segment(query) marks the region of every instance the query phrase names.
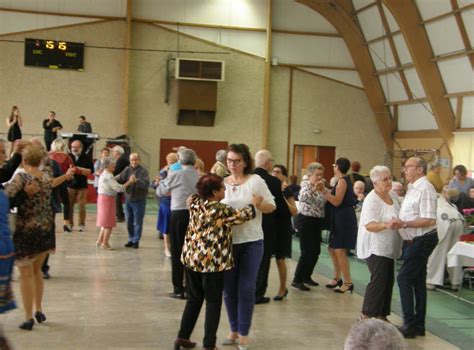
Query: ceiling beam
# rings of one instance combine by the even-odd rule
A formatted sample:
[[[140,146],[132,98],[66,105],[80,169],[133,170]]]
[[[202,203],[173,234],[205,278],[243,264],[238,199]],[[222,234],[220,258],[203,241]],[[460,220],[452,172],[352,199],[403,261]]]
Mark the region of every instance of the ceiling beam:
[[[416,99],[402,100],[390,101],[386,103],[386,106],[392,106],[407,105],[424,103],[428,102],[428,99],[426,98],[418,98]]]
[[[360,79],[365,89],[367,97],[382,136],[389,151],[393,149],[392,124],[389,107],[385,106],[386,100],[380,81],[374,74],[376,70],[367,46],[365,44],[365,38],[358,24],[354,21],[353,14],[355,13],[351,0],[314,1],[310,0],[295,0],[300,3],[312,9],[317,12],[330,22],[342,36],[358,71]]]
[[[278,62],[278,66],[290,67],[295,68],[306,68],[323,69],[328,70],[349,71],[357,71],[357,68],[353,67],[336,66],[318,65],[305,64],[291,63],[282,63]]]
[[[461,97],[470,96],[474,96],[474,91],[461,91],[463,92],[448,93],[443,96],[446,98]]]
[[[378,70],[373,74],[378,75],[382,75],[389,74],[389,73],[402,71],[407,69],[411,69],[414,68],[414,64],[412,63],[407,63],[399,66],[385,68],[385,69]]]
[[[454,59],[459,57],[470,56],[474,54],[474,49],[470,48],[470,49],[456,51],[443,54],[435,56],[432,59],[433,62],[436,62],[441,61]]]
[[[400,30],[396,30],[398,31],[388,32],[384,35],[365,41],[366,45],[370,45],[391,37],[401,34],[401,32]]]
[[[410,139],[429,138],[440,138],[441,136],[438,130],[411,130],[409,131],[399,131],[395,132],[395,139]]]
[[[385,32],[388,33],[390,32],[390,28],[388,22],[382,3],[378,0],[377,1],[377,6],[382,22]],[[392,36],[389,36],[388,39],[391,50],[396,66],[399,67],[401,66],[401,62],[396,45]],[[401,81],[408,99],[413,99],[413,95],[410,88],[408,81],[405,74],[404,70],[400,70],[399,73]]]
[[[42,15],[61,16],[70,17],[87,18],[92,19],[115,20],[126,20],[126,17],[109,16],[97,15],[92,15],[72,13],[55,12],[47,11],[24,10],[20,9],[16,9],[6,8],[0,7],[0,11],[7,12],[12,12],[30,14]]]
[[[354,11],[356,14],[360,14],[359,13],[371,8],[372,7],[373,7],[377,5],[377,1],[375,1],[373,2],[368,4]]]
[[[422,24],[426,25],[426,24],[441,20],[442,19],[446,18],[458,13],[462,13],[464,11],[474,9],[474,4],[470,4],[454,10],[437,16],[424,20],[421,19],[419,23]]]
[[[448,152],[452,155],[454,123],[455,119],[449,100],[443,97],[446,93],[443,81],[437,63],[432,61],[433,52],[425,27],[419,25],[422,19],[418,9],[413,1],[409,0],[382,0],[397,21],[400,29],[404,37],[425,92],[427,98],[430,104],[441,135],[447,146]]]
[[[464,46],[466,49],[470,49],[472,46],[465,26],[463,18],[460,12],[454,14],[463,42]],[[456,0],[451,0],[451,5],[453,9],[454,10],[460,9],[459,8],[458,1]],[[470,55],[469,58],[471,66],[474,70],[474,55]]]

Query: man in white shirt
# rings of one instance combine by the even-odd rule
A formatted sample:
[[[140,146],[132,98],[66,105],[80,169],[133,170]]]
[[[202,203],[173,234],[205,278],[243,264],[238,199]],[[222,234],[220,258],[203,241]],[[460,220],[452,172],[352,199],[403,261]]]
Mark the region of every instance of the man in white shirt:
[[[412,338],[425,335],[425,323],[427,296],[426,285],[427,264],[428,259],[438,242],[436,227],[437,197],[435,189],[426,177],[427,163],[421,158],[414,157],[407,160],[404,167],[405,177],[409,183],[408,190],[400,210],[399,219],[394,219],[394,225],[398,228],[403,241],[403,262],[397,278],[400,292],[404,323],[399,329],[405,338]]]

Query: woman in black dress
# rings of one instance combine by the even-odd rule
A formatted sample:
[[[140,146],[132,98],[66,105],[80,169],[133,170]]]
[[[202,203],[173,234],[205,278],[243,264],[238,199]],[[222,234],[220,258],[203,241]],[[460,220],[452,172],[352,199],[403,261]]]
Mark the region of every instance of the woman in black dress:
[[[326,199],[331,205],[331,219],[329,243],[329,252],[331,256],[335,272],[333,280],[326,287],[335,289],[334,291],[338,293],[353,292],[354,287],[352,283],[350,272],[349,262],[347,258],[347,250],[355,248],[357,236],[357,220],[354,209],[355,201],[353,190],[353,185],[347,175],[351,162],[346,158],[338,158],[333,166],[334,170],[334,174],[338,180],[336,186],[330,191],[321,183],[318,189],[323,192]],[[341,278],[341,272],[344,278],[344,284]]]
[[[11,142],[10,153],[11,155],[13,148],[13,143],[17,140],[22,138],[22,134],[21,130],[22,124],[22,119],[19,112],[19,108],[17,106],[13,106],[12,109],[11,113],[9,117],[7,117],[6,122],[8,130],[8,141]]]

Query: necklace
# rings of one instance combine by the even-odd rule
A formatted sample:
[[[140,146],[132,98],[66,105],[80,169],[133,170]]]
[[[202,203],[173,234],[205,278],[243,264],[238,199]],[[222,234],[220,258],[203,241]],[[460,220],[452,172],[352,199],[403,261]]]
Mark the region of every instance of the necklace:
[[[232,176],[233,177],[228,177],[230,178],[228,179],[232,181],[228,184],[231,186],[232,186],[232,191],[236,191],[238,187],[239,185],[240,187],[240,183]]]

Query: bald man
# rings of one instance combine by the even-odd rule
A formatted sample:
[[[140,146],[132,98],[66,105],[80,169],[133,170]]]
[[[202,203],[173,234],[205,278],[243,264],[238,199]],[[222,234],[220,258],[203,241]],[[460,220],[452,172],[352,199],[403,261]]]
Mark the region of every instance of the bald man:
[[[88,183],[87,178],[93,171],[93,164],[90,158],[83,153],[83,146],[80,140],[76,140],[71,143],[71,157],[75,166],[76,170],[73,181],[68,184],[68,189],[70,205],[70,224],[73,229],[74,223],[73,219],[74,215],[74,206],[76,202],[79,206],[79,231],[81,232],[85,231],[86,208]]]
[[[116,178],[119,183],[123,184],[127,182],[129,178],[133,178],[132,184],[127,187],[125,194],[125,216],[127,224],[128,236],[128,241],[124,247],[138,249],[141,237],[145,212],[147,194],[150,183],[148,171],[140,164],[140,156],[136,153],[131,153],[129,157],[130,166],[126,167]]]

